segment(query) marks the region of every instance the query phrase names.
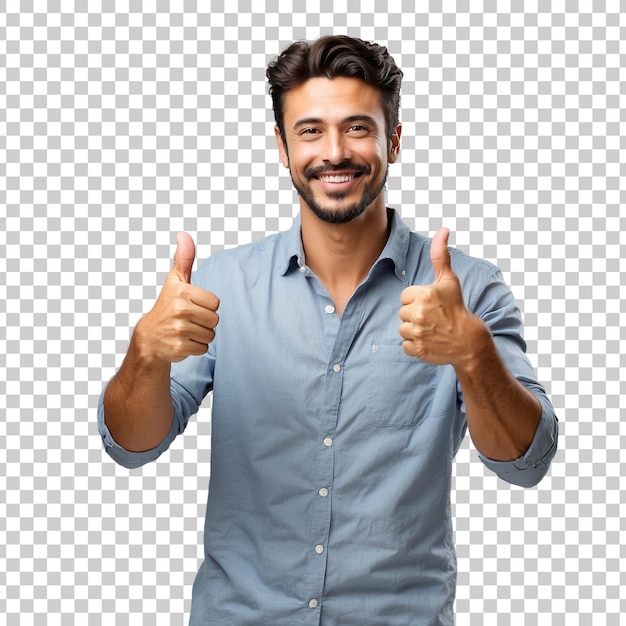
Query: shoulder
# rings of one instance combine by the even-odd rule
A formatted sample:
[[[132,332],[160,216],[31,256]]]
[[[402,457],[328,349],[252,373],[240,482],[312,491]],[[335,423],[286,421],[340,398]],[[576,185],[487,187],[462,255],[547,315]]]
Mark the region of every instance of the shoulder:
[[[194,274],[193,283],[212,290],[218,287],[223,288],[236,281],[250,282],[263,274],[269,274],[281,271],[281,264],[288,263],[288,249],[286,241],[288,237],[289,231],[269,235],[258,241],[218,252],[200,262],[198,270]]]
[[[450,256],[452,269],[459,279],[464,299],[468,308],[475,313],[481,316],[494,309],[516,309],[510,288],[506,283],[500,269],[493,263],[485,259],[471,255],[455,247],[449,247]],[[434,280],[434,272],[430,256],[431,251],[432,239],[416,232],[411,232],[407,267],[410,284],[422,285],[431,284]]]
[[[473,256],[460,249],[449,245],[449,250],[452,267],[462,283],[473,284],[491,280],[501,274],[499,268],[491,262],[485,259]],[[412,260],[414,265],[420,269],[422,274],[429,274],[424,277],[425,281],[435,277],[430,258],[432,239],[414,231],[410,231],[409,256]]]
[[[265,236],[265,237],[255,242],[244,244],[231,248],[217,252],[211,256],[206,258],[204,262],[213,262],[222,263],[235,262],[264,255],[276,248],[287,235],[289,231],[285,231]]]

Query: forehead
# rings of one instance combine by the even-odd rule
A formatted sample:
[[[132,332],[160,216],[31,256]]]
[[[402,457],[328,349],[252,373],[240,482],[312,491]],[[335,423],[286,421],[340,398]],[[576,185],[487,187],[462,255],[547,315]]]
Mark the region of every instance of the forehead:
[[[286,126],[290,126],[300,118],[316,118],[331,122],[336,119],[343,119],[347,117],[362,114],[378,119],[384,124],[384,111],[381,101],[381,92],[360,79],[347,77],[338,77],[331,79],[323,77],[317,77],[310,79],[287,92],[284,103],[284,120]]]

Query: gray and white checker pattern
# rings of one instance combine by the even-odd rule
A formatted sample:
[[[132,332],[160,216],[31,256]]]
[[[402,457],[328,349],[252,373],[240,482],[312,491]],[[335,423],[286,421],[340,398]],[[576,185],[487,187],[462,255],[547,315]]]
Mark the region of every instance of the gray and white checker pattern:
[[[626,333],[624,187],[626,154],[626,18],[623,3],[603,0],[430,2],[425,3],[342,0],[299,3],[292,0],[150,1],[27,0],[3,3],[0,24],[0,611],[6,624],[186,624],[192,584],[199,563],[210,454],[210,402],[159,462],[131,472],[116,466],[103,452],[94,419],[100,387],[121,362],[133,324],[152,304],[171,263],[175,232],[185,229],[196,239],[200,258],[289,226],[297,206],[287,172],[279,166],[264,75],[266,63],[293,40],[341,32],[387,44],[405,74],[402,105],[403,147],[401,162],[391,168],[388,198],[413,228],[428,233],[448,225],[456,246],[500,264],[524,311],[530,354],[550,392],[561,421],[560,449],[549,475],[537,488],[525,491],[505,484],[484,470],[468,440],[457,457],[453,492],[459,572],[457,624],[617,625],[626,609],[624,413]]]

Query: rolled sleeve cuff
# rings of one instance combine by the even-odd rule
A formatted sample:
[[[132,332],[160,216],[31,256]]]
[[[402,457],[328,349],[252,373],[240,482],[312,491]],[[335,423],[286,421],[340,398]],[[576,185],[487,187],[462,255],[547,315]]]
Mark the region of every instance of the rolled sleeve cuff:
[[[178,433],[177,422],[173,420],[171,429],[164,441],[156,448],[142,452],[133,452],[127,450],[116,443],[106,425],[103,400],[106,389],[106,386],[100,395],[98,407],[98,430],[102,439],[105,450],[113,460],[124,467],[130,469],[134,469],[153,461],[157,459],[169,446],[171,442]]]
[[[542,414],[532,442],[525,454],[516,460],[505,462],[491,460],[479,453],[479,458],[488,468],[505,481],[523,487],[532,487],[538,484],[545,475],[556,452],[558,441],[558,420],[550,403],[542,397],[537,397],[542,405]]]

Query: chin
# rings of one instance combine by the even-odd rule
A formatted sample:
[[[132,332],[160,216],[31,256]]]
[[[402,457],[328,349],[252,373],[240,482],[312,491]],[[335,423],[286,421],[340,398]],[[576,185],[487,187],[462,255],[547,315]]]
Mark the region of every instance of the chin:
[[[366,186],[361,195],[356,197],[352,204],[348,199],[349,193],[338,192],[325,195],[323,201],[330,202],[330,206],[325,205],[315,197],[310,188],[302,188],[297,185],[292,176],[292,181],[301,199],[320,220],[332,224],[347,224],[360,217],[379,197],[383,192],[387,177],[386,175],[379,185],[372,194]]]
[[[333,208],[321,206],[320,204],[313,200],[304,199],[307,205],[314,214],[321,220],[327,223],[338,224],[346,224],[358,218],[365,212],[368,207],[367,203],[356,203],[352,205]]]

